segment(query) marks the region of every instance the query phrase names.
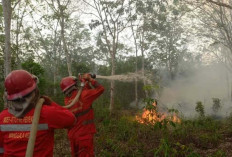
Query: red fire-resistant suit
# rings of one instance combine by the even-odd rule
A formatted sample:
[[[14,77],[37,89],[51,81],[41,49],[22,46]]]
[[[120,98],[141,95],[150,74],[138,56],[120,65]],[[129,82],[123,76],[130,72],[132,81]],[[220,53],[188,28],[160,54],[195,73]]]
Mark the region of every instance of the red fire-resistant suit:
[[[41,111],[40,118],[38,126],[38,130],[35,144],[33,157],[53,157],[54,135],[54,129],[59,128],[68,128],[73,126],[76,120],[74,114],[69,111],[51,101],[49,105],[43,104]],[[4,157],[24,157],[25,155],[28,141],[30,130],[31,125],[34,112],[34,108],[28,112],[23,118],[17,118],[9,113],[7,109],[3,110],[0,114],[0,140],[1,138],[0,145],[4,147],[0,149],[1,154],[4,150]]]
[[[95,80],[90,81],[90,82],[94,88],[95,89],[88,89],[91,87],[84,88],[81,94],[78,102],[72,107],[69,110],[73,112],[77,118],[77,122],[75,126],[68,130],[68,134],[70,141],[72,152],[72,156],[74,157],[78,156],[79,157],[90,157],[94,156],[93,137],[94,133],[96,133],[96,129],[93,121],[94,119],[94,112],[92,108],[92,104],[94,100],[98,98],[103,92],[104,91],[104,87]],[[66,96],[65,99],[65,105],[66,105],[70,104],[77,94],[78,92],[77,90],[73,90],[70,97]]]

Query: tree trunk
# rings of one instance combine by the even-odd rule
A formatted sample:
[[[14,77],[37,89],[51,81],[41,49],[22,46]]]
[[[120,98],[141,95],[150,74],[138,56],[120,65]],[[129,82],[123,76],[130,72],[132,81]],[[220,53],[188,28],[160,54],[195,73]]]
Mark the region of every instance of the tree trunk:
[[[226,91],[228,100],[231,100],[232,96],[231,98],[231,87],[230,82],[231,82],[229,78],[229,73],[227,69],[226,70],[225,74],[226,76]]]
[[[22,5],[26,6],[25,7],[22,14],[20,11],[20,10],[19,8],[18,10],[18,16],[16,20],[16,40],[15,38],[16,46],[16,55],[17,59],[16,57],[17,61],[16,59],[17,67],[18,69],[22,69],[21,60],[19,56],[20,56],[20,50],[19,45],[20,37],[19,39],[20,32],[22,25],[24,15],[25,15],[28,4],[27,0],[25,4],[22,4]],[[19,0],[18,3],[20,9],[20,6],[21,8],[21,1]]]
[[[232,102],[232,84],[231,82],[230,91],[230,99]]]
[[[232,84],[231,79],[229,79],[230,81],[230,99],[232,102]],[[231,78],[231,75],[230,76]]]
[[[11,0],[2,0],[3,12],[4,17],[5,33],[5,39],[4,56],[4,77],[6,77],[11,71],[11,45],[10,38],[11,22],[11,17],[12,11],[11,4]]]
[[[22,22],[24,15],[26,11],[26,9],[27,3],[26,3],[23,13],[21,13],[21,17],[19,17],[20,15],[20,10],[19,8],[18,11],[18,16],[16,24],[16,55],[17,59],[16,64],[17,62],[17,68],[20,69],[22,68],[21,63],[20,57],[18,56],[20,56],[19,45],[19,39],[20,31],[22,26]],[[20,9],[21,4],[19,1],[19,7]]]
[[[110,115],[112,113],[114,106],[114,96],[115,82],[114,80],[111,80],[111,86],[110,90],[111,88],[110,95],[110,107],[109,105]],[[111,57],[111,65],[112,63],[111,74],[112,76],[115,75],[115,54],[114,51]]]
[[[143,83],[145,87],[146,85],[145,70],[144,55],[144,30],[141,35],[140,44],[141,48],[142,62],[142,71]],[[148,96],[148,92],[149,91],[145,90],[145,95],[146,99]]]
[[[144,56],[144,49],[142,45],[141,49],[142,57],[142,71],[143,83],[145,87],[146,85],[145,73],[145,69]],[[148,96],[148,92],[149,91],[145,90],[145,95],[147,99]]]
[[[17,22],[16,26],[17,24],[16,28],[17,26],[16,35],[16,52],[17,62],[16,60],[17,64],[18,69],[21,69],[21,61],[19,57],[19,34],[20,28],[19,23],[17,18]]]
[[[135,80],[135,104],[138,109],[138,79],[136,75]],[[137,76],[137,71],[136,74]]]
[[[53,95],[56,96],[57,94],[57,89],[55,85],[56,85],[57,79],[56,80],[57,76],[57,71],[56,73],[57,69],[55,65],[54,67],[53,78],[53,86],[54,84],[53,91]],[[57,65],[57,63],[54,64]],[[56,60],[55,62],[57,62]]]
[[[65,19],[64,15],[64,11],[61,5],[60,4],[59,0],[58,3],[60,11],[61,18],[60,22],[61,30],[61,37],[63,44],[63,48],[65,52],[66,59],[67,65],[69,76],[72,76],[71,64],[71,60],[68,50],[65,38],[64,25],[64,19],[65,21],[64,17]]]
[[[138,106],[138,82],[137,73],[138,75],[137,66],[137,62],[136,65],[136,71],[135,84],[135,102],[137,108]]]
[[[55,35],[54,42],[55,42],[54,45],[53,49],[54,57],[53,73],[53,86],[54,84],[53,91],[53,95],[56,96],[57,94],[56,81],[57,83],[57,69],[58,65],[57,67],[58,63],[57,59],[57,55],[56,51],[57,53],[57,48],[59,41],[56,41],[57,40],[56,37],[57,39],[56,33],[55,31]]]
[[[131,22],[131,24],[132,34],[134,39],[135,51],[135,56],[136,56],[135,60],[136,58],[135,62],[136,66],[135,64],[135,71],[136,75],[135,80],[135,104],[138,109],[138,77],[137,79],[138,71],[138,57],[137,59],[138,52],[138,48],[136,38],[136,34],[135,36],[134,30],[132,24]]]

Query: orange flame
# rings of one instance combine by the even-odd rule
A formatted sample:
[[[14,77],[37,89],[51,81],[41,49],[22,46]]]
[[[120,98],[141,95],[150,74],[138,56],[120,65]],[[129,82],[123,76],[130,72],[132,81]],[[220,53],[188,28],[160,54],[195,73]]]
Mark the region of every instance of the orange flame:
[[[181,121],[176,114],[170,115],[169,115],[166,113],[161,113],[157,112],[156,108],[157,104],[155,102],[151,105],[155,106],[155,109],[150,110],[144,109],[143,113],[142,113],[141,117],[137,116],[136,115],[136,119],[139,123],[146,124],[155,124],[157,122],[161,122],[165,119],[166,119],[175,123],[180,123]]]

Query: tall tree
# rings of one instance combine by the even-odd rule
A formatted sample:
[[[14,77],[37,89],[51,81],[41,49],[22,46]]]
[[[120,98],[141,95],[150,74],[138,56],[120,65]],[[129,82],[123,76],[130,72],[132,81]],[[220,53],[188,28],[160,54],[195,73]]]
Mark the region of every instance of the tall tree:
[[[139,20],[137,20],[137,15],[135,14],[136,10],[137,9],[134,9],[135,6],[133,5],[133,1],[130,0],[129,2],[130,4],[129,9],[130,9],[129,13],[130,21],[130,26],[132,34],[133,41],[134,45],[135,53],[135,75],[136,73],[135,80],[135,103],[137,108],[138,106],[138,76],[137,78],[138,72],[138,51],[139,51],[138,49],[139,45],[138,40],[138,36]]]
[[[68,11],[68,7],[71,3],[71,0],[56,0],[58,1],[50,0],[46,0],[46,1],[49,6],[53,11],[55,15],[53,16],[59,21],[61,32],[61,38],[63,46],[63,49],[65,53],[67,68],[69,75],[72,76],[72,70],[71,66],[72,62],[70,53],[68,47],[67,43],[66,38],[65,36],[67,35],[65,31],[66,24],[69,19],[71,13]]]
[[[152,32],[156,31],[156,29],[152,28],[150,28],[151,22],[156,21],[157,13],[159,9],[160,8],[156,6],[158,5],[162,5],[165,1],[159,1],[161,0],[155,1],[149,0],[145,1],[139,0],[134,0],[130,2],[133,4],[134,4],[135,11],[137,14],[137,16],[135,18],[137,22],[138,26],[136,30],[135,30],[137,35],[136,36],[138,39],[138,48],[140,48],[140,50],[142,58],[142,70],[141,68],[143,79],[143,83],[145,87],[147,85],[146,78],[145,73],[146,75],[145,62],[145,54],[146,52],[149,48],[147,38],[151,33]],[[146,89],[145,92],[145,96],[148,97],[148,93]],[[153,20],[152,18],[153,16]]]
[[[198,22],[197,24],[198,36],[201,37],[200,40],[205,41],[206,45],[204,50],[212,54],[217,58],[219,62],[223,63],[227,68],[229,73],[231,73],[232,71],[232,29],[231,27],[232,23],[231,18],[232,20],[232,9],[231,11],[232,1],[230,0],[214,0],[198,1],[196,0],[191,2],[187,2],[191,8],[193,8],[193,14],[195,18],[196,18]],[[232,90],[231,83],[232,79],[228,78],[228,91],[230,91],[230,99],[232,99]]]
[[[135,64],[135,75],[136,73],[135,82],[135,103],[138,108],[138,77],[137,79],[138,71],[138,47],[137,38],[137,34],[134,29],[134,27],[131,21],[131,27],[132,35],[134,40],[135,52],[135,59],[136,57]]]
[[[60,18],[61,35],[62,43],[63,41],[63,47],[66,57],[67,64],[69,76],[72,76],[72,71],[71,66],[72,62],[71,64],[71,59],[68,48],[65,37],[65,23],[67,19],[67,14],[66,16],[65,10],[66,10],[68,5],[70,4],[70,0],[67,0],[69,1],[63,3],[62,5],[60,1],[61,0],[57,0],[58,6],[58,10]]]
[[[23,0],[19,1],[18,6],[19,7],[15,8],[15,14],[14,14],[12,22],[13,22],[13,26],[15,25],[15,30],[11,31],[15,34],[15,49],[16,63],[18,68],[20,69],[21,67],[21,60],[20,56],[22,53],[22,49],[21,45],[23,43],[19,41],[22,40],[22,36],[23,32],[22,33],[23,24],[23,20],[25,17],[26,12],[27,14],[27,10],[29,5],[29,1],[28,0],[22,1]],[[13,30],[14,28],[14,27],[12,28]]]
[[[232,19],[231,9],[227,6],[230,6],[232,3],[230,0],[227,4],[224,0],[212,1],[214,0],[207,0],[207,3],[206,3],[195,1],[189,4],[195,6],[199,9],[198,10],[194,10],[195,15],[197,15],[197,19],[201,22],[198,26],[198,34],[200,37],[209,39],[210,47],[215,49],[211,52],[217,53],[215,48],[219,48],[222,50],[219,50],[220,54],[221,55],[217,55],[221,61],[225,63],[230,71],[232,71],[232,31],[231,24],[232,26],[231,17]]]
[[[4,19],[5,33],[5,37],[4,54],[4,76],[6,77],[11,70],[11,26],[12,12],[17,5],[20,1],[21,0],[14,2],[14,4],[12,0],[2,0],[2,4]],[[10,5],[13,3],[13,7]]]
[[[178,68],[178,64],[181,58],[183,58],[184,47],[182,45],[186,44],[186,39],[183,37],[184,31],[181,24],[181,18],[186,11],[183,9],[182,4],[179,4],[178,1],[152,1],[150,0],[146,1],[142,1],[138,0],[136,3],[137,12],[140,14],[141,24],[139,31],[140,31],[140,44],[142,55],[143,57],[145,50],[149,50],[147,53],[153,63],[156,67],[165,68],[168,72],[172,79],[177,72]]]
[[[108,53],[110,57],[111,73],[111,75],[115,75],[115,64],[119,41],[120,36],[124,29],[128,27],[130,23],[125,14],[125,12],[128,12],[128,3],[124,0],[111,1],[107,0],[91,0],[93,1],[82,0],[91,7],[94,10],[91,14],[97,19],[92,20],[92,22],[90,25],[91,29],[100,25],[101,27],[101,33],[100,34],[104,41],[105,46],[106,45]],[[110,103],[109,110],[112,111],[114,107],[114,98],[115,86],[115,82],[113,79],[111,82],[111,86]]]
[[[4,17],[5,33],[5,39],[4,56],[4,76],[6,77],[11,70],[11,40],[10,36],[11,26],[11,17],[12,13],[11,0],[2,0],[3,13]]]

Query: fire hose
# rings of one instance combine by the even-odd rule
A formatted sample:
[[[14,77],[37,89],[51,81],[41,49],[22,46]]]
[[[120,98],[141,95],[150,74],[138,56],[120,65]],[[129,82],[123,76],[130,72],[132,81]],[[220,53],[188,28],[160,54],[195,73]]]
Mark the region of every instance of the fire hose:
[[[83,81],[81,84],[81,86],[77,94],[73,100],[69,105],[65,106],[63,106],[63,107],[68,109],[75,105],[76,102],[79,101],[79,98],[83,89],[84,85]]]
[[[38,129],[38,124],[40,116],[41,108],[42,108],[42,104],[43,104],[45,100],[42,98],[40,98],[35,107],[35,111],[34,114],[31,128],[30,133],[28,144],[27,143],[26,157],[32,157],[33,155],[34,147],[36,138],[36,134]],[[81,83],[81,87],[78,92],[79,93],[75,96],[74,100],[68,105],[63,107],[66,108],[70,108],[78,101],[84,86],[85,85],[83,81]],[[93,78],[93,75],[90,76]],[[96,78],[96,75],[95,76]]]
[[[30,131],[30,134],[27,146],[26,154],[25,157],[33,157],[34,148],[35,144],[36,136],[38,128],[38,126],[40,115],[41,109],[43,104],[45,100],[42,98],[40,98],[35,107],[32,123]],[[76,95],[74,99],[69,105],[63,107],[66,108],[70,108],[78,101],[82,91],[85,84],[83,80],[80,78],[81,82],[81,86],[79,90],[77,95]],[[91,75],[92,78],[96,78],[96,75]],[[80,77],[80,75],[78,76]],[[91,87],[92,89],[92,86]]]
[[[38,129],[38,125],[40,116],[41,109],[43,104],[45,100],[42,98],[40,98],[35,107],[35,109],[34,113],[31,127],[30,132],[29,141],[28,141],[26,153],[25,157],[33,157],[34,147],[36,138],[36,134]]]

